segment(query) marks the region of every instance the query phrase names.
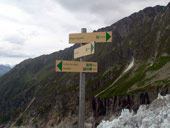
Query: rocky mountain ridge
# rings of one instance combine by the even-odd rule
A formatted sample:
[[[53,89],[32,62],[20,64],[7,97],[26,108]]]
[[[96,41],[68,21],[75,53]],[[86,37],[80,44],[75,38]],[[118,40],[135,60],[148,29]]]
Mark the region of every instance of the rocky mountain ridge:
[[[114,114],[118,115],[122,108],[127,108],[137,110],[140,104],[148,104],[156,98],[158,92],[165,94],[169,92],[170,78],[170,73],[169,69],[170,61],[170,16],[170,2],[166,7],[158,6],[152,8],[150,7],[133,14],[107,27],[99,29],[93,32],[108,31],[112,31],[112,43],[102,44],[96,44],[96,51],[94,55],[86,57],[87,61],[94,61],[98,62],[99,72],[95,74],[87,73],[86,78],[86,125],[95,127],[103,118]],[[40,127],[60,127],[64,126],[77,127],[78,103],[79,77],[79,73],[59,73],[55,72],[55,60],[73,60],[73,50],[80,46],[74,45],[71,47],[49,55],[45,55],[32,59],[26,60],[13,68],[11,71],[0,78],[0,125],[9,127],[15,122],[17,122],[13,125],[21,126]],[[134,57],[134,66],[127,72],[122,75],[122,74],[132,60]],[[100,93],[97,97],[94,96]],[[107,87],[111,87],[108,90]]]

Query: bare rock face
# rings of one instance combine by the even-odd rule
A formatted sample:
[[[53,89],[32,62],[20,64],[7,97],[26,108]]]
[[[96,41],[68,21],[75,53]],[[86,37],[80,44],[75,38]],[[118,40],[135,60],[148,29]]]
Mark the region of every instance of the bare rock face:
[[[156,128],[163,127],[169,127],[170,123],[170,114],[169,108],[170,106],[170,95],[162,96],[159,93],[157,99],[153,100],[153,102],[149,105],[140,105],[139,109],[135,113],[133,110],[125,109],[122,110],[120,115],[119,117],[115,117],[109,120],[103,121],[96,127],[99,128],[105,128],[107,127],[118,128],[131,127],[129,128],[144,127],[158,127]]]

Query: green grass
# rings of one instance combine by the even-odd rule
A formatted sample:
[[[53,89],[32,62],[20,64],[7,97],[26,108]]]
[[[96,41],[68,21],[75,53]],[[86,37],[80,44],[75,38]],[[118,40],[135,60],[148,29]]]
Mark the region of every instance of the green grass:
[[[146,83],[150,81],[158,75],[153,75],[155,76],[152,76],[143,80],[138,82],[137,86],[140,87],[144,86],[142,85],[146,85]]]
[[[132,94],[141,92],[157,87],[162,88],[166,88],[170,86],[170,80],[166,79],[161,79],[163,80],[158,80],[151,83],[147,84],[146,85],[130,91],[129,90],[128,94]]]
[[[122,86],[120,85],[124,84],[124,81],[125,83],[128,78],[131,72],[132,71],[128,72],[121,78],[115,83],[115,86],[113,86],[109,89],[105,91],[105,92],[98,96],[101,98],[106,98],[111,97],[111,94],[114,94],[115,91],[119,91],[122,89]],[[115,92],[117,93],[119,92]]]
[[[10,115],[6,115],[8,116],[0,116],[0,123],[3,123],[1,124],[8,122],[10,119]]]
[[[17,126],[21,126],[23,122],[23,118],[21,117],[22,118],[18,119],[15,125]]]
[[[134,93],[143,91],[149,89],[151,84],[147,84],[147,86],[146,87],[146,83],[152,80],[157,75],[152,76],[149,78],[145,78],[147,72],[152,72],[156,71],[160,69],[166,64],[169,62],[170,62],[170,57],[160,57],[152,66],[148,67],[149,66],[148,63],[145,63],[140,66],[137,70],[132,72],[132,70],[127,73],[115,83],[112,87],[101,94],[98,96],[101,98],[107,98],[119,95],[128,95]],[[135,89],[132,91],[128,92],[131,87],[133,86],[136,85]],[[100,92],[99,88],[98,90],[98,94]],[[164,82],[165,84],[166,82],[166,81]],[[106,85],[109,86],[111,85]],[[164,81],[160,81],[162,82]]]
[[[105,81],[104,83],[95,90],[88,94],[86,97],[87,100],[93,97],[94,96],[95,96],[100,92],[104,90],[114,82],[118,75],[119,76],[123,70],[124,65],[123,67],[122,65],[119,69],[116,65],[115,67],[112,67],[107,70],[107,71],[100,75],[96,78],[93,80],[89,80],[86,86],[86,88],[92,87],[95,83],[96,85],[96,82],[101,81]],[[107,78],[107,82],[106,80]],[[111,76],[113,77],[110,77]]]
[[[170,62],[170,57],[164,56],[165,57],[161,57],[157,60],[159,61],[155,61],[157,62],[155,63],[150,67],[146,70],[149,71],[154,71],[158,70],[164,66],[167,62]]]
[[[127,95],[133,94],[146,91],[147,89],[148,91],[149,87],[150,89],[152,84],[149,84],[141,87],[137,87],[139,88],[132,90],[128,92],[127,91]]]
[[[40,106],[38,110],[37,110],[39,114],[43,115],[44,114],[51,108],[51,104],[47,103],[49,104],[47,104]]]
[[[108,81],[97,89],[97,90],[94,91],[87,96],[87,99],[89,99],[94,96],[98,94],[100,92],[106,88],[112,83],[113,83],[114,80],[110,80]]]
[[[128,72],[125,74],[124,75],[124,76],[117,81],[114,86],[113,86],[105,92],[98,97],[103,98],[107,98],[118,95],[127,95],[127,90],[130,88],[136,83],[142,80],[145,76],[145,70],[147,66],[147,64],[145,63],[141,65],[135,72],[133,76],[131,76],[133,69]]]

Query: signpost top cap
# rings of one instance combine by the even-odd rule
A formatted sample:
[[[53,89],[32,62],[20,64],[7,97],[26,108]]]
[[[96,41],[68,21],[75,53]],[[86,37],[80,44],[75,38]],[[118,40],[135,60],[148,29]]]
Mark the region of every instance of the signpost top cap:
[[[87,31],[87,29],[85,28],[81,28],[81,33],[86,33]]]

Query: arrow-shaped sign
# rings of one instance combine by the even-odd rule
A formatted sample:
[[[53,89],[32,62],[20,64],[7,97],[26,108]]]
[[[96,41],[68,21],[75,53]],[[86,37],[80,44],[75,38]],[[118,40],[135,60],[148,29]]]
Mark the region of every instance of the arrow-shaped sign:
[[[69,34],[69,43],[87,43],[95,41],[95,43],[99,42],[101,43],[108,42],[112,42],[112,32],[110,31],[108,32],[101,32],[85,33]]]
[[[98,71],[97,67],[98,69],[98,66],[96,62],[86,62],[74,61],[58,60],[56,62],[56,71],[59,72],[96,72]]]
[[[94,46],[95,48],[95,43],[93,42],[91,43],[89,43],[78,48],[74,49],[74,58],[78,58],[92,54],[94,54],[95,51]]]

